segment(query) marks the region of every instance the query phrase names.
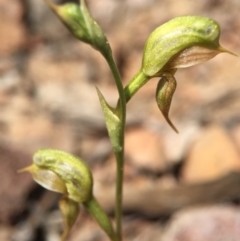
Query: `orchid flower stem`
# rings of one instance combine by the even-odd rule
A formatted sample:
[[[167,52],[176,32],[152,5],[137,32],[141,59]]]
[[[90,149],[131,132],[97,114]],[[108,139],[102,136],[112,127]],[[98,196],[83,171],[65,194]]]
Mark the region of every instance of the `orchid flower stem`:
[[[105,58],[112,72],[118,90],[119,96],[119,102],[116,108],[116,110],[120,119],[121,124],[120,133],[119,132],[120,138],[120,144],[119,142],[120,147],[118,150],[114,150],[115,158],[116,156],[117,166],[116,189],[116,203],[115,207],[116,225],[116,229],[117,241],[121,241],[122,239],[122,208],[123,184],[124,162],[124,135],[126,119],[126,103],[124,90],[122,82],[120,75],[113,58],[111,54],[106,54]]]
[[[83,203],[84,206],[87,210],[97,222],[104,231],[106,232],[109,237],[111,241],[117,241],[117,238],[116,233],[115,233],[110,220],[95,198],[96,197],[92,197],[91,199]]]
[[[147,83],[147,81],[151,78],[147,76],[142,72],[142,70],[141,69],[140,71],[138,71],[136,75],[135,75],[124,89],[126,101],[127,103],[133,96],[143,85]]]

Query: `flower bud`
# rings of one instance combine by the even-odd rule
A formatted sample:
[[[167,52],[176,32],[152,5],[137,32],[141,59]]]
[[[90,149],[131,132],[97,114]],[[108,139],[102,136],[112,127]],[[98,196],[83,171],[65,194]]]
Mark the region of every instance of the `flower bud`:
[[[110,48],[107,40],[101,28],[97,23],[91,16],[88,10],[86,5],[85,0],[81,0],[81,4],[79,5],[75,3],[67,3],[63,5],[59,6],[52,3],[48,0],[44,0],[46,3],[59,18],[75,37],[81,41],[89,44],[93,47],[99,51],[105,56],[109,52]]]

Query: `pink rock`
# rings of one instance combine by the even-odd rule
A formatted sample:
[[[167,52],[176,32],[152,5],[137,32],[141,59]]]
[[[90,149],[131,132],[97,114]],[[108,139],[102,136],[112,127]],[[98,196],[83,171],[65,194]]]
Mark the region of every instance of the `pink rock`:
[[[175,216],[166,230],[161,240],[162,241],[221,241],[240,241],[240,210],[239,208],[224,206],[214,206],[212,207],[205,207],[193,209],[186,210],[180,212]]]

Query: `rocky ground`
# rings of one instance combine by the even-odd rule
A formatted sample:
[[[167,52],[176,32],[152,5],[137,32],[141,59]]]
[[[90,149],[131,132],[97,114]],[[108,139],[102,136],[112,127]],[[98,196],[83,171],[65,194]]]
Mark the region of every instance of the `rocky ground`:
[[[34,182],[29,174],[16,174],[18,169],[30,164],[33,153],[40,148],[52,148],[64,150],[82,157],[92,168],[95,182],[94,191],[99,201],[113,219],[114,209],[115,162],[105,127],[103,116],[95,89],[96,85],[113,105],[117,102],[117,94],[110,71],[102,57],[90,47],[75,40],[46,6],[42,0],[0,0],[0,180],[0,241],[58,241],[62,230],[62,218],[57,206],[59,195],[44,190]],[[124,241],[205,241],[240,240],[240,88],[240,59],[227,54],[221,54],[209,62],[177,72],[178,85],[173,101],[170,114],[173,121],[180,131],[178,135],[171,130],[158,109],[154,98],[157,80],[152,80],[144,86],[128,105],[126,136],[126,157],[124,189],[124,221],[123,225]],[[222,30],[220,42],[223,46],[239,55],[240,51],[240,2],[236,0],[223,1],[217,0],[187,1],[159,0],[87,0],[89,8],[106,33],[125,84],[139,70],[144,43],[147,37],[157,26],[174,17],[182,15],[201,15],[208,16],[218,21]],[[70,241],[100,241],[107,240],[105,235],[87,213],[83,210],[68,239]]]

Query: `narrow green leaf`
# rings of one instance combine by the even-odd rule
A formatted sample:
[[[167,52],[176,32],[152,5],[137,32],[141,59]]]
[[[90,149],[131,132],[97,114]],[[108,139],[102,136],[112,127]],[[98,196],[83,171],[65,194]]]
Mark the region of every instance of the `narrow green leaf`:
[[[119,117],[117,114],[117,110],[114,109],[110,106],[109,106],[104,97],[98,88],[97,89],[96,87],[99,98],[102,109],[104,114],[106,125],[110,139],[113,149],[115,153],[120,152],[122,148],[121,143],[121,122]]]

